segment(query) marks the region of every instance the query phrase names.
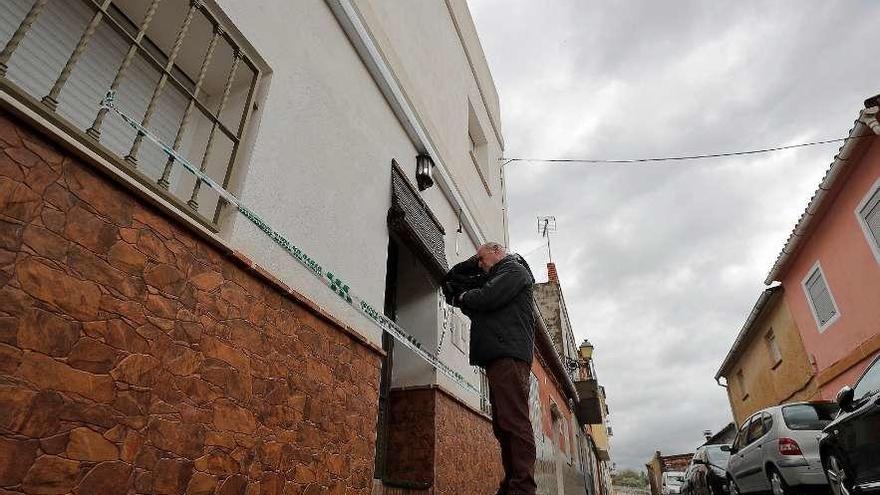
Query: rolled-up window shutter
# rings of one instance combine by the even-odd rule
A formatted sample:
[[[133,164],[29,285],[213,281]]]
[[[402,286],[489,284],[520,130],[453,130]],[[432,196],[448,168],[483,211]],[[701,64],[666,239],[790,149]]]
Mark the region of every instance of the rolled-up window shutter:
[[[817,319],[821,325],[825,325],[829,321],[837,314],[837,309],[834,303],[822,273],[820,269],[817,268],[805,284],[815,312]]]
[[[50,0],[29,31],[9,62],[7,78],[37,100],[42,99],[50,90],[96,11],[83,1]],[[99,103],[109,88],[129,47],[129,41],[108,25],[109,20],[103,19],[64,87],[58,100],[57,113],[83,132],[90,127],[99,110]],[[136,119],[142,118],[161,74],[138,53],[125,73],[119,89],[118,104],[122,111]],[[166,143],[173,144],[187,101],[179,90],[168,83],[159,99],[149,129]],[[118,156],[123,157],[129,152],[136,132],[117,118],[107,118],[102,130],[101,143]],[[0,47],[6,44],[33,4],[35,0],[1,0],[0,5]],[[155,180],[160,176],[167,158],[161,150],[150,143],[142,146],[138,158],[137,169]]]

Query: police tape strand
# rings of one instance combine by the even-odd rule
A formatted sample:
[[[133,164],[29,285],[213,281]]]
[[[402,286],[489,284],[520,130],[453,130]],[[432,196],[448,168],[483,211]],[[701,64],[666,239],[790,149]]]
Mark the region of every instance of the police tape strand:
[[[464,377],[439,359],[438,355],[425,351],[418,340],[393,321],[374,309],[371,305],[351,291],[349,286],[338,274],[325,270],[323,266],[269,225],[233,195],[204,172],[196,167],[136,121],[122,112],[115,104],[116,92],[111,90],[100,103],[101,107],[111,110],[122,118],[129,126],[155,144],[174,162],[179,163],[203,183],[214,189],[223,200],[235,206],[240,213],[307,269],[311,273],[325,285],[329,287],[340,299],[364,315],[384,332],[388,333],[402,344],[465,390],[475,393],[485,400],[486,398],[478,388],[466,381]]]

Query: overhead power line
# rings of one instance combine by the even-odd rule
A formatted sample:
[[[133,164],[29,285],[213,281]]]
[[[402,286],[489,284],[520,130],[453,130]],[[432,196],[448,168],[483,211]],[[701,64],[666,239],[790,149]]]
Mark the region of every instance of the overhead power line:
[[[679,161],[705,159],[726,157],[759,154],[834,143],[842,142],[848,139],[857,139],[864,136],[843,138],[818,141],[760,149],[731,152],[691,155],[659,157],[624,159],[601,159],[579,158],[534,158],[526,157],[504,158],[504,165],[513,162],[571,163],[600,164],[632,164],[654,162]]]

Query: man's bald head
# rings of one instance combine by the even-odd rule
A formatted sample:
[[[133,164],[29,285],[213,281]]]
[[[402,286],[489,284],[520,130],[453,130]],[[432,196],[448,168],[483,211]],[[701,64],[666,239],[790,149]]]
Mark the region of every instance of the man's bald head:
[[[487,242],[481,246],[477,251],[477,255],[479,260],[479,266],[484,272],[488,272],[499,261],[505,257],[507,253],[506,249],[502,244],[495,242]]]

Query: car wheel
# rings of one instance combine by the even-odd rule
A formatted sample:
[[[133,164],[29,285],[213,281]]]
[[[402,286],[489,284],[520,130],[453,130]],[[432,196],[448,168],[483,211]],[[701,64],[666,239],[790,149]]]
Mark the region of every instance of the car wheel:
[[[825,469],[832,495],[849,495],[850,491],[848,487],[848,482],[845,471],[836,457],[832,455],[833,456],[829,456],[825,464]]]
[[[771,487],[772,495],[792,495],[793,492],[785,482],[778,470],[774,469],[768,469],[768,477]]]

